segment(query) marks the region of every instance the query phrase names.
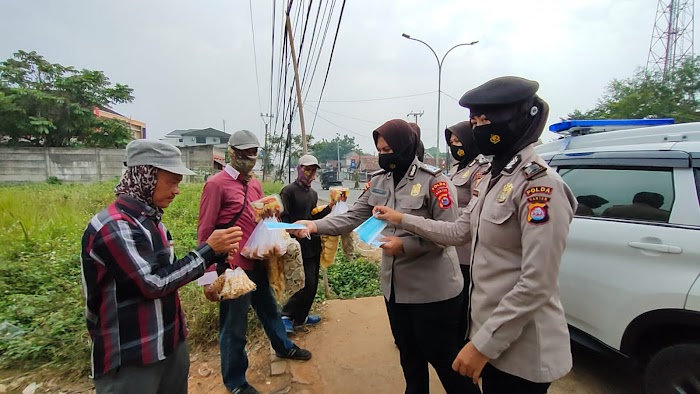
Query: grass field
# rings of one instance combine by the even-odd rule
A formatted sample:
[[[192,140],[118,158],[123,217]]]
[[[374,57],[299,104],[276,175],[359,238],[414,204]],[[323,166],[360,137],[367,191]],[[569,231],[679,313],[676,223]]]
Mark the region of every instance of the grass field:
[[[85,185],[71,184],[45,184],[0,186],[0,302],[0,367],[18,369],[53,368],[74,376],[87,374],[89,367],[89,355],[90,343],[83,316],[84,304],[81,287],[80,268],[80,240],[88,220],[114,200],[112,189],[116,181]],[[196,246],[196,231],[199,201],[203,184],[182,184],[181,193],[165,212],[163,221],[173,235],[177,255],[181,256]],[[336,263],[329,271],[330,286],[340,297],[378,295],[378,270],[375,264],[366,261],[348,262],[340,252]],[[218,311],[217,304],[206,301],[199,287],[192,283],[181,289],[180,294],[190,330],[189,342],[193,345],[216,342],[218,333]],[[282,184],[265,183],[265,194],[278,193]],[[250,319],[252,330],[259,328],[255,319]]]

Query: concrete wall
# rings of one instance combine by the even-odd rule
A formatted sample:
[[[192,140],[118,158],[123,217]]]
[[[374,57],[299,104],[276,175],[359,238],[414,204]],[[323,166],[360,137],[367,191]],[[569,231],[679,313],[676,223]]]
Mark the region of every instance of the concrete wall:
[[[0,183],[4,182],[21,183],[44,182],[53,176],[64,182],[92,182],[108,180],[120,177],[124,169],[125,151],[121,149],[87,149],[65,148],[0,148]],[[212,146],[208,146],[182,147],[183,161],[188,167],[198,174],[185,179],[186,182],[203,181],[205,176],[213,172]]]

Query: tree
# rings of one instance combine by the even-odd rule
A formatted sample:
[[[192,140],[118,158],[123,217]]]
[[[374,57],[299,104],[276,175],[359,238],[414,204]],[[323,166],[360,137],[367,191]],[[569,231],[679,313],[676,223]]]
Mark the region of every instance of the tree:
[[[568,115],[568,119],[605,119],[648,118],[674,118],[679,123],[700,121],[700,57],[696,57],[687,60],[674,70],[664,79],[660,72],[652,73],[639,68],[633,77],[621,80],[615,79],[608,86],[604,95],[593,109],[585,112],[577,109]]]
[[[324,139],[310,146],[310,150],[313,151],[314,156],[322,163],[331,160],[338,160],[338,152],[339,150],[341,160],[348,154],[354,151],[361,155],[364,154],[363,153],[356,142],[354,137],[346,135],[341,138],[337,137],[329,141]]]
[[[287,141],[287,133],[285,132],[278,136],[273,136],[268,141],[269,155],[269,164],[268,173],[272,170],[276,164],[280,166],[277,173],[276,179],[281,179],[284,177],[283,170],[289,163],[290,158]],[[300,134],[292,134],[291,149],[291,162],[293,167],[295,166],[298,160],[303,155],[303,148],[302,139]],[[307,136],[307,150],[311,146],[312,136]],[[281,162],[284,158],[284,163]]]
[[[131,138],[131,133],[125,125],[117,121],[97,118],[93,113],[94,107],[108,107],[114,104],[133,102],[133,90],[125,85],[117,83],[113,85],[101,71],[82,70],[51,63],[35,52],[18,51],[9,59],[0,64],[0,144],[12,146],[22,145],[55,147],[72,146],[101,147],[124,147]]]

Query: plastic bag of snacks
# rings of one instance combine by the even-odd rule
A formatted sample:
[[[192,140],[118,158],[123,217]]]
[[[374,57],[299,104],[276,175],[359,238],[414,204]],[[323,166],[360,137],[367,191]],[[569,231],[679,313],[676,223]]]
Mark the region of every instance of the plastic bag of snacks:
[[[339,236],[327,236],[323,235],[325,236],[321,236],[322,249],[320,263],[323,268],[327,268],[334,263],[335,257],[337,253],[339,242]]]
[[[255,290],[256,290],[256,286],[254,282],[251,281],[243,269],[239,267],[234,270],[230,269],[226,269],[211,285],[212,289],[216,292],[220,300],[226,300],[235,299]]]
[[[336,203],[340,201],[346,202],[348,198],[349,192],[349,188],[334,186],[329,189],[330,193],[330,201],[332,202],[336,202]]]
[[[305,284],[305,276],[300,245],[295,239],[289,238],[288,242],[287,251],[282,257],[273,257],[267,260],[266,263],[270,285],[274,292],[276,298],[280,301],[284,298],[287,298],[303,288]]]
[[[269,217],[260,221],[250,236],[240,253],[244,257],[255,260],[262,260],[274,257],[283,256],[286,252],[289,236],[285,230],[268,229],[265,223],[270,221],[274,222],[278,222],[277,218],[273,217]]]
[[[260,199],[252,202],[251,206],[255,214],[255,218],[256,222],[260,222],[263,218],[272,217],[279,217],[282,212],[283,212],[284,208],[279,195],[275,194],[273,195],[267,196]]]

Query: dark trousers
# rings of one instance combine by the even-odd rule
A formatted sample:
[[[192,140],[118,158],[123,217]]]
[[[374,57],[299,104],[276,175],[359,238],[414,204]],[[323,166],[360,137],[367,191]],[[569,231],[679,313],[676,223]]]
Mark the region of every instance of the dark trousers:
[[[535,383],[499,370],[491,365],[487,363],[482,372],[482,385],[484,394],[509,394],[513,393],[524,394],[546,394],[551,383]]]
[[[457,317],[463,307],[464,292],[455,298],[444,301],[422,304],[397,304],[392,300],[386,303],[387,311],[393,336],[400,353],[400,360],[406,383],[406,394],[424,394],[429,393],[429,377],[428,362],[434,367],[446,392],[450,394],[478,393],[478,388],[472,383],[470,378],[464,377],[452,369],[452,364],[456,356],[462,347],[463,340],[459,328],[459,321]]]
[[[274,350],[280,354],[286,354],[294,345],[288,338],[282,321],[277,302],[270,287],[266,269],[262,263],[256,263],[254,270],[246,270],[247,275],[256,285],[257,289],[236,299],[222,301],[219,306],[220,316],[219,340],[222,378],[227,389],[232,390],[243,386],[247,383],[245,374],[248,367],[248,360],[245,348],[246,344],[247,318],[249,307],[253,307]]]
[[[464,281],[464,293],[465,295],[463,305],[459,317],[459,331],[463,337],[463,344],[467,343],[468,334],[467,330],[469,321],[469,313],[470,291],[470,265],[460,265],[461,270]]]
[[[107,374],[94,380],[97,394],[141,393],[148,394],[185,394],[188,390],[188,377],[190,362],[187,342],[183,341],[176,347],[175,351],[164,360],[144,366],[124,366],[111,371]]]
[[[282,315],[291,318],[294,325],[303,325],[314,301],[318,286],[320,265],[320,255],[303,259],[305,278],[305,286],[300,290],[291,296],[282,310]]]

